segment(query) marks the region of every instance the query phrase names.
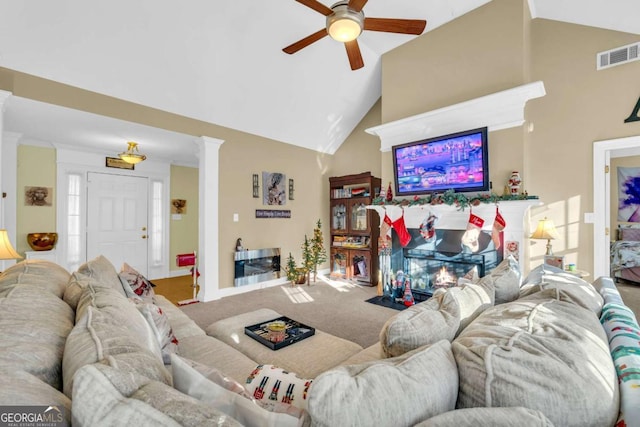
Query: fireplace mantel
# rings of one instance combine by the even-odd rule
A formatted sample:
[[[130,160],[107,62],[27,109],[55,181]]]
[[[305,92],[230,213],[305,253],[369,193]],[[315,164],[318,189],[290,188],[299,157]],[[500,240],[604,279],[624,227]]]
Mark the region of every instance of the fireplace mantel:
[[[379,215],[381,224],[386,214],[393,221],[399,218],[404,214],[404,220],[407,228],[418,228],[431,211],[438,219],[434,226],[438,229],[466,230],[470,213],[470,209],[461,210],[457,207],[444,204],[438,205],[418,205],[414,206],[382,205],[371,205],[366,208],[376,210]],[[528,214],[531,207],[543,205],[541,201],[536,199],[529,200],[503,201],[498,203],[499,211],[505,220],[506,224],[503,234],[505,242],[510,241],[518,242],[518,260],[525,260],[525,243],[530,233],[529,218]],[[471,208],[473,214],[484,219],[483,230],[491,230],[496,213],[496,205],[482,203]],[[525,263],[520,262],[521,270]]]
[[[378,136],[381,141],[381,152],[390,151],[392,146],[400,144],[465,130],[478,128],[486,126],[490,132],[522,125],[525,121],[524,112],[527,100],[543,97],[546,93],[542,80],[523,85],[470,100],[366,129],[367,133]]]

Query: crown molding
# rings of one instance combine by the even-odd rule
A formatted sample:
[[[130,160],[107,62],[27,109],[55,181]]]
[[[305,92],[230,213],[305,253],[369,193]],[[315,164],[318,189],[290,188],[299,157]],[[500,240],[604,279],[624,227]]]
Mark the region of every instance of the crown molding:
[[[546,92],[542,81],[538,81],[463,102],[366,129],[367,133],[378,136],[381,141],[381,152],[390,151],[392,146],[409,142],[417,141],[437,136],[486,126],[490,132],[520,126],[525,122],[525,106],[528,100],[544,96]]]

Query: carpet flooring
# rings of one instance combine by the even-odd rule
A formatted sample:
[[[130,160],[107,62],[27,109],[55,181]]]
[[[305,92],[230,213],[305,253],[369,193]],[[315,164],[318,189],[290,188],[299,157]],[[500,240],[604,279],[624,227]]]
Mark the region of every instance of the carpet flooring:
[[[379,334],[384,324],[389,318],[398,313],[395,309],[367,303],[364,301],[376,296],[376,288],[335,281],[322,281],[306,285],[292,286],[288,284],[266,288],[227,297],[214,301],[187,305],[180,308],[203,329],[215,321],[262,308],[269,308],[285,316],[323,331],[356,343],[365,348],[379,341]]]

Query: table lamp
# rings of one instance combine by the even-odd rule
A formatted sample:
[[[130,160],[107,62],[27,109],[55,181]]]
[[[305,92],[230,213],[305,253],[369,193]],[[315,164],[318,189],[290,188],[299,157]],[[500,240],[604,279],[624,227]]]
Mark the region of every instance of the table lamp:
[[[0,260],[21,259],[22,257],[16,252],[11,243],[6,229],[0,229]]]
[[[546,251],[546,255],[553,255],[550,240],[559,238],[559,235],[554,225],[552,220],[550,220],[545,217],[544,219],[540,220],[536,229],[530,237],[530,238],[535,239],[547,239]]]

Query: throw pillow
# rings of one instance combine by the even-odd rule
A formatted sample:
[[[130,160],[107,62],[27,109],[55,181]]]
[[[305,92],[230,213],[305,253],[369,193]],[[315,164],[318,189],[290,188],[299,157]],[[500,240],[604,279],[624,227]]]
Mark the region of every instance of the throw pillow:
[[[77,269],[77,273],[91,278],[105,286],[112,287],[121,293],[121,294],[126,296],[124,289],[122,287],[116,270],[112,263],[104,256],[101,255],[83,264]]]
[[[299,378],[295,373],[291,373],[281,368],[271,365],[264,365],[260,364],[249,375],[244,386],[253,398],[267,403],[270,401],[283,403],[292,405],[302,409],[307,409],[307,400],[309,388],[311,387],[313,380]]]
[[[125,262],[119,275],[126,280],[134,294],[146,301],[152,303],[154,295],[153,284],[141,274]]]
[[[616,426],[633,426],[640,422],[640,355],[638,351],[638,343],[640,343],[640,328],[633,312],[627,306],[610,303],[605,305],[600,320],[609,340],[609,344],[618,379],[620,391],[620,413]]]
[[[414,305],[396,314],[385,323],[380,333],[380,341],[383,353],[387,357],[395,357],[417,348],[443,340],[450,341],[454,339],[460,324],[460,308],[456,299],[453,294],[443,290],[426,301]]]
[[[488,275],[493,283],[493,286],[495,290],[495,304],[499,304],[516,300],[519,296],[521,274],[518,263],[511,254],[509,257],[505,259],[494,269]]]
[[[327,371],[316,378],[309,392],[308,409],[315,426],[412,426],[421,421],[455,408],[458,391],[458,374],[455,361],[451,352],[451,345],[446,339],[429,346],[422,347],[395,358],[386,359],[357,365],[341,366]]]
[[[170,355],[178,351],[178,341],[170,324],[167,316],[159,306],[145,302],[139,298],[135,297],[130,299],[136,306],[138,310],[144,317],[154,334],[161,349],[164,364],[167,365],[171,363],[171,359]]]
[[[174,388],[232,417],[247,427],[284,427],[288,426],[295,427],[301,424],[300,421],[306,419],[307,415],[305,411],[291,405],[278,403],[275,412],[261,406],[262,401],[255,401],[241,384],[225,376],[216,369],[182,358],[176,355],[171,355],[171,362],[173,373],[173,384]]]

